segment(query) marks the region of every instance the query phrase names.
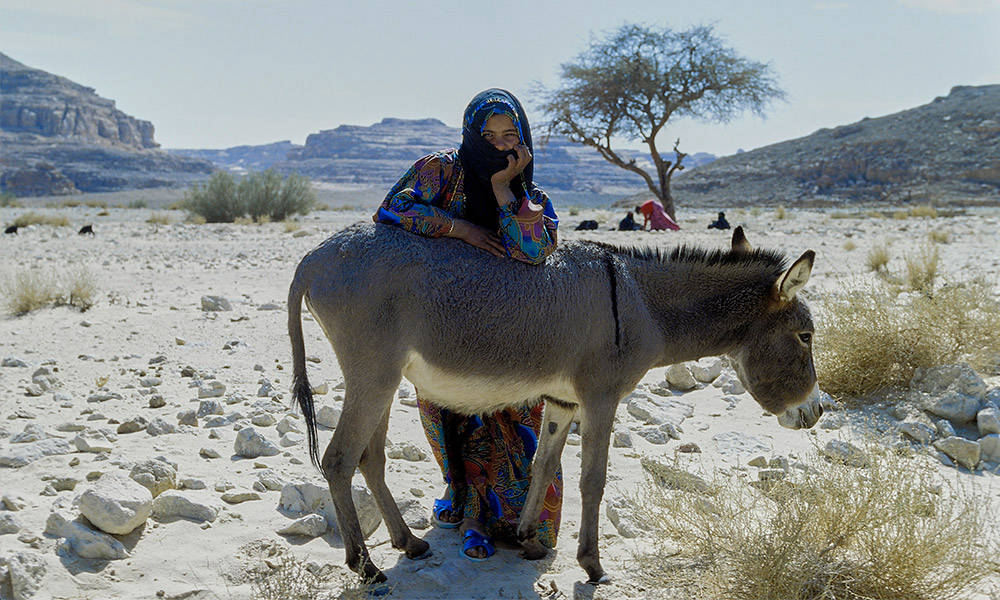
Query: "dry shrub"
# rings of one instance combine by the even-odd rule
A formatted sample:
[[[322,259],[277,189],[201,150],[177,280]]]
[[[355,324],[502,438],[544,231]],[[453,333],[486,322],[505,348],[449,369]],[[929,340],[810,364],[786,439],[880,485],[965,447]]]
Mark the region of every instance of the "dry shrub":
[[[936,243],[945,244],[950,242],[952,238],[951,232],[946,230],[933,230],[928,233],[928,238],[931,242]]]
[[[837,396],[864,396],[882,390],[907,386],[916,368],[967,361],[976,369],[989,370],[994,368],[995,357],[1000,351],[1000,304],[992,295],[990,285],[981,279],[898,296],[885,282],[844,284],[839,295],[825,297],[819,307],[818,329],[814,349],[817,372],[822,390]]]
[[[96,216],[110,216],[110,211],[106,210],[102,210],[96,214],[98,215]]]
[[[760,216],[761,212],[761,211],[759,207],[754,207],[750,209],[750,215],[754,217]]]
[[[353,578],[328,566],[311,565],[305,561],[283,551],[275,557],[263,563],[254,571],[250,573],[250,586],[256,600],[368,600],[376,597],[373,587],[365,584],[358,578]]]
[[[297,231],[301,229],[301,225],[298,221],[292,220],[285,220],[283,223],[283,229],[285,233],[289,233]]]
[[[247,226],[245,225],[250,225],[254,224],[254,220],[250,218],[241,216],[239,217],[235,217],[232,222],[236,225]]]
[[[16,196],[8,192],[0,192],[0,207],[8,207],[12,208],[21,207],[22,205],[18,200]]]
[[[105,201],[93,199],[89,199],[85,201],[83,203],[86,207],[95,208],[107,209],[109,204]]]
[[[79,269],[75,271],[45,271],[28,269],[20,271],[4,280],[0,288],[6,308],[11,314],[22,315],[46,306],[58,306],[69,305],[85,311],[94,305],[97,287],[90,272],[85,269]]]
[[[918,218],[937,218],[939,215],[937,210],[929,204],[910,207],[907,212],[909,217]]]
[[[847,251],[851,251],[855,249],[857,247],[856,243],[851,240],[847,240],[843,245],[843,249]]]
[[[880,219],[885,217],[886,215],[880,211],[874,210],[869,210],[864,213],[864,216],[875,219]]]
[[[801,472],[795,469],[783,480],[750,485],[736,476],[716,474],[711,482],[714,496],[663,488],[652,481],[631,496],[651,530],[655,551],[638,555],[639,570],[651,589],[684,591],[677,597],[719,600],[943,600],[969,597],[968,592],[996,572],[1000,556],[989,499],[969,485],[941,481],[929,457],[905,458],[871,442],[865,449],[870,464],[861,468],[809,458]]]
[[[777,220],[782,220],[786,219],[790,217],[790,215],[784,206],[777,206],[774,212],[774,218]]]
[[[13,224],[19,227],[26,227],[30,225],[69,226],[69,221],[67,217],[60,215],[52,215],[36,213],[32,211],[22,214],[14,220]]]
[[[866,258],[866,263],[869,269],[872,271],[878,272],[885,269],[891,258],[887,246],[880,244],[872,247],[869,251]]]
[[[167,225],[171,223],[171,218],[169,214],[152,214],[146,221],[146,223],[160,225]]]
[[[938,274],[939,254],[938,248],[932,244],[928,243],[915,254],[905,256],[906,273],[905,281],[912,291],[923,291],[932,287]]]

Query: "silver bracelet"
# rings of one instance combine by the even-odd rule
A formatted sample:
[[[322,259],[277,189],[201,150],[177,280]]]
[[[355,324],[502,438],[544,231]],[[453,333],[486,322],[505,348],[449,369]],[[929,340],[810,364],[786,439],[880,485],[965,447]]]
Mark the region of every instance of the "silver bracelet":
[[[452,219],[448,230],[445,235],[446,236],[450,236],[453,231],[454,227],[455,221],[456,220]]]

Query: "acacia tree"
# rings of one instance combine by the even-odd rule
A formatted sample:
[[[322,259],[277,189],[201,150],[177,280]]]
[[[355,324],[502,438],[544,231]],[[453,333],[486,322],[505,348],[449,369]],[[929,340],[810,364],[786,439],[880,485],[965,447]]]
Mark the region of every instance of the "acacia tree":
[[[671,219],[677,216],[669,182],[675,171],[683,169],[682,161],[686,154],[679,151],[679,138],[674,144],[674,160],[663,157],[657,146],[657,137],[671,118],[691,117],[714,122],[726,122],[748,109],[761,117],[770,101],[784,97],[768,65],[741,57],[715,34],[713,26],[696,26],[684,31],[674,31],[668,28],[657,29],[628,23],[601,39],[592,39],[590,46],[572,61],[561,65],[561,85],[553,89],[537,86],[540,108],[546,117],[541,129],[550,134],[562,134],[574,141],[594,148],[609,162],[642,176],[651,192],[660,200]],[[652,174],[636,164],[635,159],[625,159],[612,146],[612,138],[640,140],[648,147],[656,172]]]

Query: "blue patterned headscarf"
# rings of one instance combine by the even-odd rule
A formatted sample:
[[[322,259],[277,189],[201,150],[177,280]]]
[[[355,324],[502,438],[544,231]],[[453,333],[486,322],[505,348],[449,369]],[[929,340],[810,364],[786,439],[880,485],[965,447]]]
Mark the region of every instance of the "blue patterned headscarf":
[[[500,114],[509,116],[517,128],[521,141],[534,155],[529,124],[522,105],[510,92],[497,88],[491,88],[476,95],[465,110],[463,121],[462,142],[459,152],[460,161],[468,173],[465,179],[466,205],[466,216],[468,220],[494,231],[499,228],[496,197],[492,189],[491,176],[508,167],[507,156],[517,156],[514,151],[501,152],[482,136],[486,121],[492,116]],[[509,184],[516,198],[524,197],[533,185],[533,161]]]

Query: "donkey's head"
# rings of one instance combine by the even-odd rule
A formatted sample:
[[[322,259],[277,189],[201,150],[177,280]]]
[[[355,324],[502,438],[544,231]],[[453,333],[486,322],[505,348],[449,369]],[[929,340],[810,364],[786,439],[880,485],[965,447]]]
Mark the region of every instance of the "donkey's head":
[[[750,323],[748,330],[738,346],[729,353],[732,364],[745,388],[764,409],[777,416],[782,426],[794,429],[813,427],[823,412],[814,392],[817,381],[812,354],[813,321],[809,310],[804,301],[795,296],[809,280],[815,256],[812,250],[806,252],[778,277],[770,291],[764,310]],[[740,227],[733,234],[732,247],[735,252],[752,250]]]

